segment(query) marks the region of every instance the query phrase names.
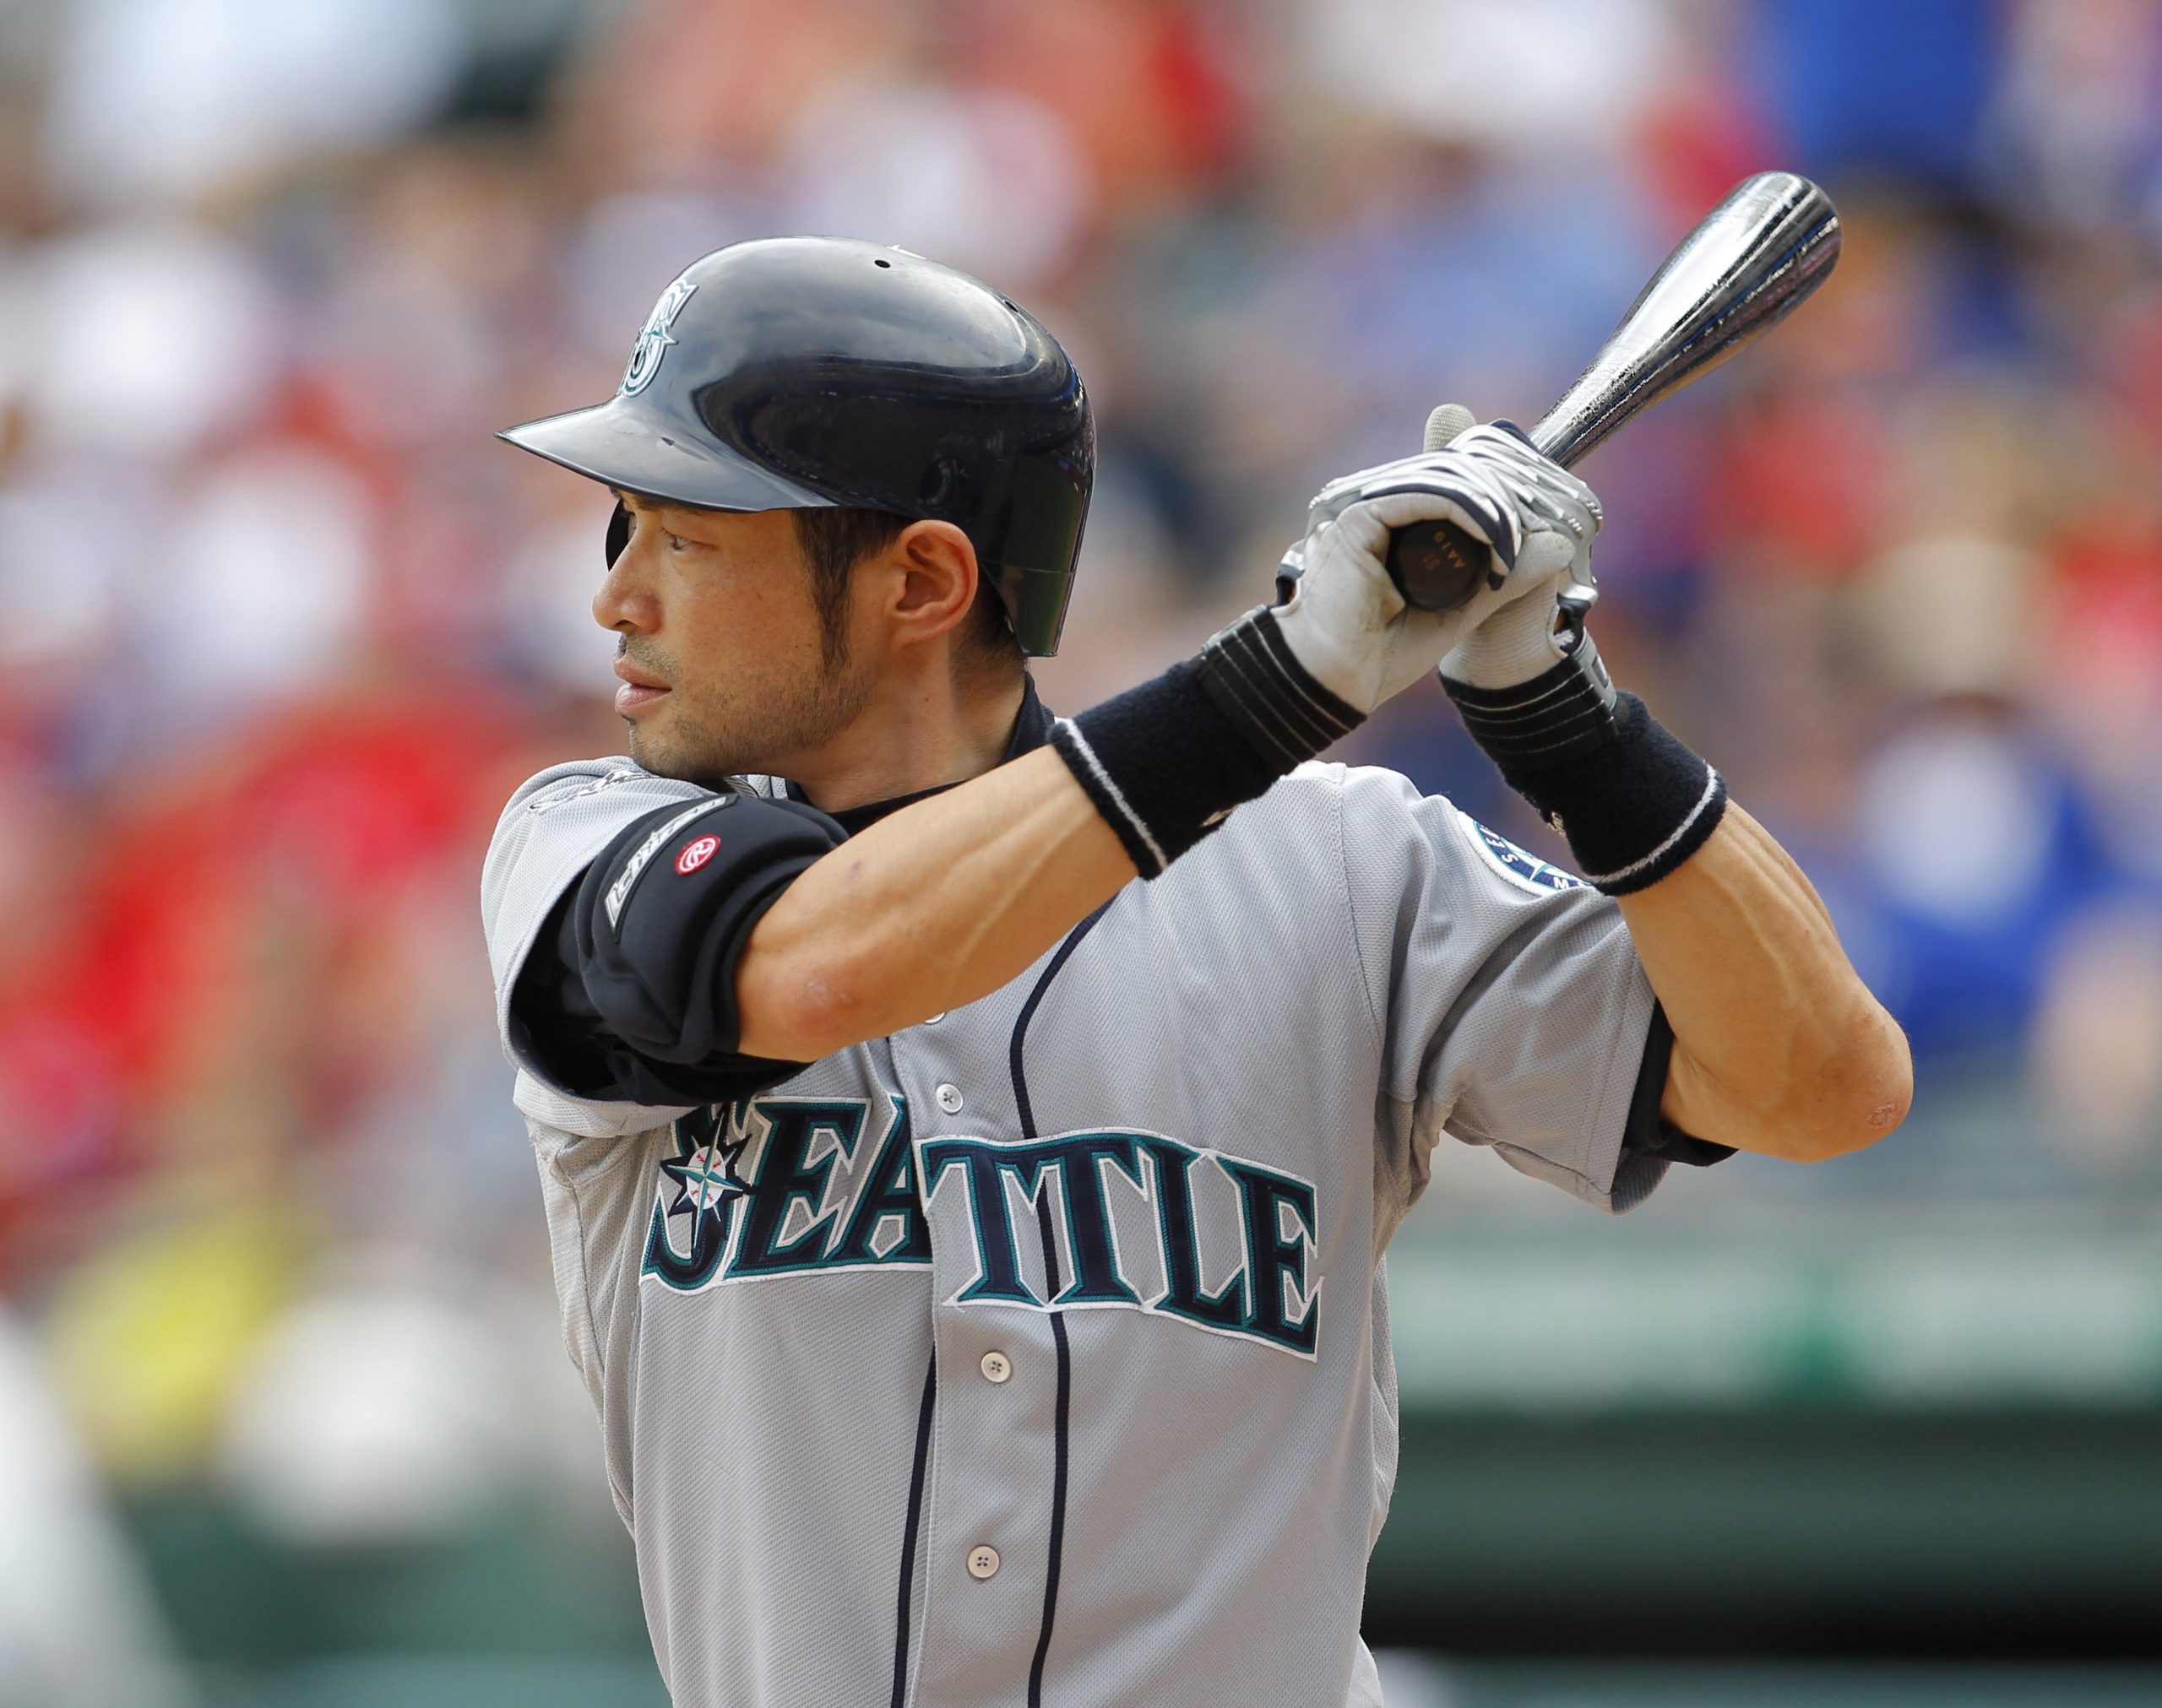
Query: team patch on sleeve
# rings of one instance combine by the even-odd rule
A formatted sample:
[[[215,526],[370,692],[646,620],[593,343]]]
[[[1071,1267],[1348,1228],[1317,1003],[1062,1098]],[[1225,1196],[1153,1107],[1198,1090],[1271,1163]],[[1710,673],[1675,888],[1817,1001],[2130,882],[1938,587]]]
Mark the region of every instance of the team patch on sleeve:
[[[1456,815],[1468,840],[1488,865],[1516,887],[1540,895],[1589,887],[1584,881],[1524,850],[1459,809]]]

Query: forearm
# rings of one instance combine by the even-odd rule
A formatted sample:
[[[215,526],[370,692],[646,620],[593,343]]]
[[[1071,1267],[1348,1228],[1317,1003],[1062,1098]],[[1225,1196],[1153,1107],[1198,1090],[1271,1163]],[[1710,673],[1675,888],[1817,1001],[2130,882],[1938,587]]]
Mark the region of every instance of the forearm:
[[[1442,680],[1471,735],[1541,817],[1565,835],[1579,871],[1600,890],[1617,898],[1634,945],[1676,1035],[1660,1112],[1692,1136],[1795,1159],[1816,1159],[1862,1147],[1896,1126],[1910,1099],[1911,1076],[1904,1037],[1860,981],[1840,948],[1828,915],[1805,876],[1768,834],[1728,800],[1724,780],[1629,695],[1617,692],[1583,625],[1595,596],[1589,551],[1603,513],[1591,492],[1517,436],[1523,450],[1503,450],[1513,478],[1507,484],[1524,542],[1512,577],[1543,547],[1551,567],[1529,590],[1477,621],[1441,664]]]
[[[779,1060],[807,1062],[982,997],[1020,973],[1137,874],[1119,839],[1055,751],[1045,747],[880,821],[812,864],[785,890],[751,933],[736,971],[742,1051]]]
[[[1861,1148],[1889,1132],[1907,1112],[1912,1078],[1904,1036],[1862,984],[1841,949],[1828,914],[1806,878],[1774,838],[1731,802],[1717,827],[1692,857],[1655,884],[1618,898],[1632,940],[1676,1036],[1661,1113],[1681,1129],[1699,1137],[1795,1160],[1814,1160]]]
[[[1214,636],[1194,658],[1053,728],[1050,746],[883,820],[803,870],[755,927],[739,962],[735,990],[743,1052],[783,1060],[807,1061],[985,995],[1019,974],[1128,881],[1157,876],[1244,803],[1350,732],[1381,701],[1423,676],[1502,594],[1499,576],[1463,609],[1446,614],[1409,610],[1383,565],[1392,529],[1447,517],[1482,529],[1502,524],[1476,498],[1494,490],[1478,454],[1434,453],[1333,482],[1310,507],[1308,534],[1284,563],[1296,590],[1281,605],[1258,609]]]

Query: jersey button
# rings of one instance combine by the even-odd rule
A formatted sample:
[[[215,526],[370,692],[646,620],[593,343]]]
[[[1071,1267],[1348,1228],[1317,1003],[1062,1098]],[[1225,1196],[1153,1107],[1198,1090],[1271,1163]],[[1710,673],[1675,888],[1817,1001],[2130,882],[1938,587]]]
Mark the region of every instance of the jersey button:
[[[927,1026],[934,1026],[942,1022],[947,1017],[946,1011],[940,1011],[927,1017],[922,1023]]]
[[[985,1353],[980,1361],[980,1368],[984,1379],[995,1385],[1004,1384],[1012,1375],[1012,1365],[1007,1354],[998,1349]]]
[[[970,1575],[979,1581],[987,1580],[996,1574],[1001,1564],[997,1551],[987,1545],[978,1545],[969,1551],[966,1559],[966,1568]]]
[[[948,1115],[959,1112],[964,1105],[964,1098],[959,1088],[951,1083],[941,1083],[935,1090],[935,1098],[940,1109]]]

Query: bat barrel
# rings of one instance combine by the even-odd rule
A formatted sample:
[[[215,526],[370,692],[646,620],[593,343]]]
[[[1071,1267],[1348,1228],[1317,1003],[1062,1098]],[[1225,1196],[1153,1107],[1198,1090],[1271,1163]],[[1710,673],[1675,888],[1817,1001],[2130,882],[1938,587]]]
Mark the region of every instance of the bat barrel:
[[[1588,368],[1529,433],[1539,449],[1565,465],[1578,460],[1638,412],[1694,379],[1768,330],[1811,293],[1834,265],[1840,247],[1839,219],[1828,195],[1808,180],[1791,173],[1767,171],[1740,184],[1671,254],[1646,286]]]
[[[1768,172],[1749,178],[1729,194],[1665,260],[1583,374],[1529,432],[1536,447],[1565,465],[1575,463],[1638,412],[1692,380],[1768,329],[1814,290],[1838,259],[1840,225],[1831,201],[1818,187],[1793,173]],[[1453,610],[1470,599],[1489,565],[1486,546],[1450,523],[1417,523],[1394,532],[1387,554],[1387,568],[1410,605],[1421,610]]]

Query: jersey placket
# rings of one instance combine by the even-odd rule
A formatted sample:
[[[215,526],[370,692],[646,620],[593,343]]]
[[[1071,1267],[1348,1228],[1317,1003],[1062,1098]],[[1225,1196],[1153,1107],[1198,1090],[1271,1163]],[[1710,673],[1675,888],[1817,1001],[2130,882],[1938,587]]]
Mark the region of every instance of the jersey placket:
[[[1066,954],[1057,952],[1037,975],[984,1002],[894,1038],[894,1064],[913,1107],[926,1110],[916,1131],[917,1179],[931,1225],[936,1388],[922,1532],[916,1556],[921,1629],[910,1664],[915,1688],[903,1700],[928,1708],[985,1700],[1040,1704],[1057,1612],[1072,1380],[1062,1316],[1049,1308],[1067,1279],[1057,1229],[1062,1184],[1055,1173],[1013,1165],[1008,1153],[1037,1136],[1022,1064],[1029,1020]]]

